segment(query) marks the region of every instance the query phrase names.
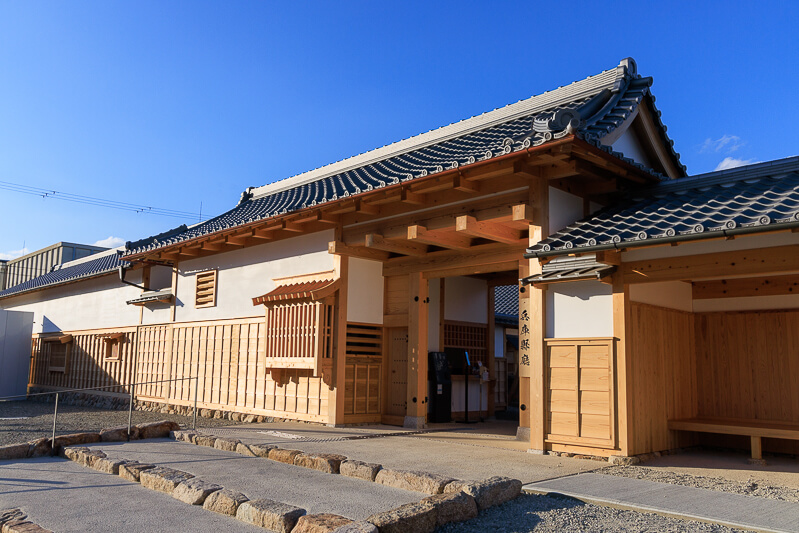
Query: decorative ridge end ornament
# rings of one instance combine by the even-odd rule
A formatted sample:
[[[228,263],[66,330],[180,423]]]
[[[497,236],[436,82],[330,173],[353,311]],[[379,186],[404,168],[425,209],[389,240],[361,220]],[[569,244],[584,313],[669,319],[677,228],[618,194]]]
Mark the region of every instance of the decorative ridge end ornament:
[[[244,190],[241,194],[239,201],[237,205],[240,205],[252,199],[253,197],[253,192],[254,187],[248,187],[248,188]]]
[[[543,134],[548,133],[559,132],[571,128],[571,131],[575,131],[579,127],[581,120],[580,114],[577,110],[571,109],[558,109],[553,113],[535,117],[533,123],[533,128],[534,132]]]

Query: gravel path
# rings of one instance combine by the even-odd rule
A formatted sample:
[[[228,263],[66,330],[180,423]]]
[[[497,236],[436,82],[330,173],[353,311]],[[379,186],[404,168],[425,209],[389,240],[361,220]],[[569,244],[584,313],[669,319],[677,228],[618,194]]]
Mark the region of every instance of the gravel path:
[[[51,436],[53,425],[53,403],[22,401],[0,403],[0,445],[18,443]],[[106,428],[126,426],[128,421],[128,411],[118,411],[58,404],[57,434],[66,434],[85,431],[95,431]],[[187,427],[192,426],[192,417],[173,414],[139,411],[134,411],[132,424],[163,420],[171,420]],[[197,428],[236,425],[235,421],[216,419],[197,418]]]
[[[684,532],[689,531],[721,533],[738,531],[720,525],[668,518],[655,514],[621,510],[587,504],[573,499],[523,494],[515,500],[482,512],[478,518],[460,524],[450,524],[438,529],[436,533],[462,533],[495,532],[517,533],[528,532],[609,532]]]
[[[799,490],[786,487],[772,486],[752,481],[744,483],[730,480],[719,477],[707,477],[676,473],[660,468],[651,468],[639,466],[611,466],[596,472],[598,473],[645,480],[701,488],[750,496],[794,502],[799,502]]]

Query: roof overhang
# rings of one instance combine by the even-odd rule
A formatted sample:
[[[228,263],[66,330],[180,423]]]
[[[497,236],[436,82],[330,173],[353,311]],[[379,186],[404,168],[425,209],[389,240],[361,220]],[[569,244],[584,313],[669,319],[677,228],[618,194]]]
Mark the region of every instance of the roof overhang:
[[[568,282],[583,281],[607,281],[616,270],[617,266],[597,262],[595,257],[581,258],[568,257],[552,261],[544,265],[541,273],[522,279],[522,285],[539,285]]]
[[[319,301],[332,295],[339,289],[340,285],[339,279],[326,279],[324,280],[316,280],[297,283],[290,283],[278,286],[270,292],[258,297],[253,298],[253,305],[269,305],[294,300],[304,300]]]

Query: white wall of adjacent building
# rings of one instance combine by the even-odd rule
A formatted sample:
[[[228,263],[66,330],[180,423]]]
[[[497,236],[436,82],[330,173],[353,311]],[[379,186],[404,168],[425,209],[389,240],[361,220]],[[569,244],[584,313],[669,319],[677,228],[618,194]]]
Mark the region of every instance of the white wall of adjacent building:
[[[612,286],[596,281],[583,281],[579,282],[552,284],[546,290],[547,307],[546,338],[556,338],[608,337],[613,336],[613,325]]]
[[[349,265],[347,309],[348,321],[373,324],[383,324],[383,317],[384,279],[382,273],[383,264],[379,261],[373,261],[350,257]]]

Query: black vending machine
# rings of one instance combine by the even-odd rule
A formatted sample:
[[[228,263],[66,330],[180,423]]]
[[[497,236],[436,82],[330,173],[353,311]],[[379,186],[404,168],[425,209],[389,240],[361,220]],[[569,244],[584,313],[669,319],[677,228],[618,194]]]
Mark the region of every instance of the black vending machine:
[[[428,377],[431,383],[432,390],[429,420],[432,423],[446,423],[451,421],[451,400],[452,386],[450,370],[447,354],[443,352],[429,352],[428,371]]]
[[[459,422],[470,424],[478,421],[469,421],[469,378],[472,369],[468,351],[461,348],[446,348],[445,351],[449,363],[449,367],[451,375],[464,375],[464,393],[465,419]]]

